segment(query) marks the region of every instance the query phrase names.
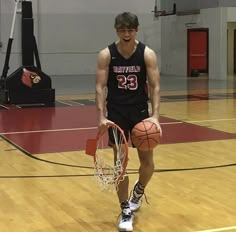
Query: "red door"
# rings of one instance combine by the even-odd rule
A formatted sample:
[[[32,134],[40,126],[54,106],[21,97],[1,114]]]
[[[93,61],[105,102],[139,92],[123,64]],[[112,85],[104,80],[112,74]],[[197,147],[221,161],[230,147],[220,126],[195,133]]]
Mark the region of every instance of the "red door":
[[[187,75],[190,76],[193,70],[198,70],[200,74],[201,73],[208,73],[208,29],[188,29],[188,60]]]
[[[236,30],[234,30],[234,73],[236,73]]]

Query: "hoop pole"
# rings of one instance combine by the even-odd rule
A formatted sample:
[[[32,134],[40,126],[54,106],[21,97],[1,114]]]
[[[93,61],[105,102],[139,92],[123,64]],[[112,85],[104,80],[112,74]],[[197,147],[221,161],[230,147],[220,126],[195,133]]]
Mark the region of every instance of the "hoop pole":
[[[18,4],[20,0],[16,0],[15,5],[14,13],[13,16],[12,25],[11,29],[10,38],[13,38],[14,29],[15,25],[15,22],[17,10]]]
[[[3,69],[2,74],[0,81],[0,87],[4,87],[4,83],[3,82],[5,79],[7,75],[9,68],[9,63],[11,50],[12,46],[14,30],[16,17],[17,10],[18,4],[21,1],[19,0],[15,0],[15,7],[13,17],[11,30],[10,35],[10,39],[9,37],[8,44],[6,54],[5,61]]]
[[[154,11],[153,10],[154,14],[154,17],[158,18],[157,12],[158,12],[157,0],[155,0]]]

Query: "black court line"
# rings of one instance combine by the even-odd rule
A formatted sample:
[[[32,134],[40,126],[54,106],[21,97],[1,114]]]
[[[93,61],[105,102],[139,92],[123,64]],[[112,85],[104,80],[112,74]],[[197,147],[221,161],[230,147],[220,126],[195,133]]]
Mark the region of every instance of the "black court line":
[[[34,108],[55,107],[60,107],[81,106],[91,106],[95,105],[95,99],[75,99],[73,100],[55,101],[54,103],[44,104],[26,104],[8,105],[0,105],[0,110],[5,110],[15,108]],[[212,100],[232,99],[236,99],[236,93],[221,93],[219,94],[197,94],[177,95],[173,95],[161,96],[160,100],[162,101],[160,102],[172,102],[187,101],[191,101]]]
[[[39,178],[54,178],[81,177],[93,177],[95,176],[94,173],[89,173],[87,174],[68,174],[48,175],[4,175],[0,176],[0,179],[20,179]],[[176,168],[156,169],[155,168],[154,173],[164,173],[173,172],[192,171],[196,171],[210,169],[214,169],[223,168],[232,167],[236,166],[236,163],[228,163],[230,164],[225,163],[227,164],[209,166],[201,167],[196,167]],[[130,175],[137,174],[139,173],[138,169],[127,169],[127,174]],[[92,167],[87,167],[90,169],[94,169],[94,167],[90,166]],[[51,163],[54,164],[58,164],[56,163]]]
[[[50,103],[44,104],[45,103],[27,104],[20,104],[14,105],[18,108],[38,108],[53,107],[68,107],[69,105],[61,103],[63,102],[56,101],[54,103]]]
[[[236,93],[226,93],[222,94],[197,94],[181,95],[177,95],[161,96],[161,102],[167,102],[186,101],[193,101],[206,100],[210,100],[225,99],[223,98],[229,99],[233,98],[232,99],[236,98]],[[82,99],[80,100],[72,100],[82,106],[93,105],[95,105],[95,100],[93,99]]]

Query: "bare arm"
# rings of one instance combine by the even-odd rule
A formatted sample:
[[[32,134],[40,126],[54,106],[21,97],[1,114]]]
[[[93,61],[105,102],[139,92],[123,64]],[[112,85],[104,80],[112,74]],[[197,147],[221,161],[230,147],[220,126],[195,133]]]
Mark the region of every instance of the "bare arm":
[[[97,110],[98,122],[99,126],[106,123],[106,114],[105,116],[106,110],[106,105],[105,107],[106,100],[107,88],[108,72],[110,60],[110,54],[108,48],[106,48],[100,52],[98,56],[96,74],[96,104]]]
[[[160,76],[159,69],[157,63],[157,59],[156,55],[153,50],[149,49],[151,48],[146,47],[145,50],[145,62],[147,71],[149,88],[150,99],[151,103],[151,107],[152,113],[150,118],[148,119],[150,120],[157,124],[158,128],[160,131],[160,133],[162,133],[159,121],[160,100]]]

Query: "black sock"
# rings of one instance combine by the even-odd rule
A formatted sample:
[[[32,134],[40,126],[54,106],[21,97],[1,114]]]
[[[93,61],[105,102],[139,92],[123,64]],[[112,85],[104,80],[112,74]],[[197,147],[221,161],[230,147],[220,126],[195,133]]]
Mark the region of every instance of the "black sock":
[[[144,193],[145,186],[143,185],[139,182],[137,182],[134,188],[133,194],[135,198],[139,198],[137,199],[141,198]]]
[[[122,201],[120,204],[121,209],[129,208],[129,204],[128,200],[124,200],[126,201]]]
[[[143,185],[139,182],[138,181],[134,188],[134,191],[141,194],[142,193],[144,193],[145,186]]]

